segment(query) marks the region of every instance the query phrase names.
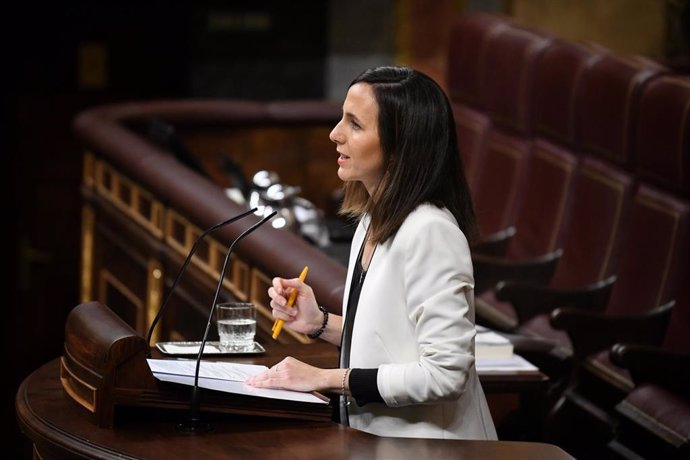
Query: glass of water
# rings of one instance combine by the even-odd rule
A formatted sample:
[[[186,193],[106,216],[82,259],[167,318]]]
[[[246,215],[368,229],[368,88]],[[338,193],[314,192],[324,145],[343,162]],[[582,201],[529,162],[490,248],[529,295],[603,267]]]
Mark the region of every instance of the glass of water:
[[[256,320],[256,308],[252,303],[246,302],[224,302],[216,305],[216,314],[217,326],[220,342],[220,346],[222,350],[232,352],[246,352],[251,351],[255,348]]]

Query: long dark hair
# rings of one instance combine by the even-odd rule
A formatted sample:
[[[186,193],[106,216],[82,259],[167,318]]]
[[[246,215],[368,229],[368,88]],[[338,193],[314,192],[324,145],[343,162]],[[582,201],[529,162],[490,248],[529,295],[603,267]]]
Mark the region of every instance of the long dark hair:
[[[371,85],[379,108],[378,127],[385,168],[384,174],[371,198],[360,181],[345,182],[345,196],[340,212],[345,215],[359,217],[366,213],[371,216],[370,231],[369,235],[373,242],[383,242],[395,234],[407,216],[421,203],[431,203],[439,207],[446,207],[454,216],[460,228],[470,243],[477,238],[477,226],[472,201],[459,152],[453,113],[447,97],[438,84],[425,74],[409,68],[386,66],[365,70],[349,84],[365,83]]]

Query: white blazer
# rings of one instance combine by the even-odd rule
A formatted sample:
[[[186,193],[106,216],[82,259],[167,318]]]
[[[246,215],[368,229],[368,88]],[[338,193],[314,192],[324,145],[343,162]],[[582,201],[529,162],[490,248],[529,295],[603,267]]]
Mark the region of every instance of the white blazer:
[[[360,407],[350,397],[349,424],[354,428],[380,436],[458,439],[497,439],[495,427],[474,364],[475,319],[472,263],[467,240],[449,211],[425,203],[408,216],[394,237],[376,248],[362,288],[353,329],[350,360],[351,368],[378,368],[377,386],[386,404],[370,403]],[[346,310],[352,273],[369,220],[366,216],[360,222],[353,238],[343,304]]]

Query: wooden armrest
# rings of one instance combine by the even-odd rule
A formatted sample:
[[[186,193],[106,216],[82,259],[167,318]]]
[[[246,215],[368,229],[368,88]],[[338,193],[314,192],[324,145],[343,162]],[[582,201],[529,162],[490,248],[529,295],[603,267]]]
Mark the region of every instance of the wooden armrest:
[[[483,237],[472,246],[472,253],[490,255],[488,256],[499,257],[506,255],[508,244],[516,232],[515,226],[511,226],[504,229]]]
[[[540,285],[547,285],[554,273],[558,262],[563,252],[560,248],[555,251],[535,258],[520,260],[514,260],[478,254],[473,255],[473,264],[475,279],[475,292],[480,293],[494,287],[501,281],[518,281],[531,284]]]
[[[645,383],[653,383],[690,398],[690,352],[679,352],[667,350],[654,346],[625,343],[618,343],[613,345],[609,353],[611,361],[615,364],[629,370],[636,384]]]
[[[560,345],[554,340],[523,334],[518,334],[496,331],[507,339],[513,344],[515,352],[528,354],[532,353],[543,354],[549,353]]]
[[[578,289],[567,290],[510,281],[500,281],[496,287],[496,296],[498,300],[510,302],[514,308],[520,324],[538,315],[551,313],[555,309],[559,307],[570,307],[592,311],[599,311],[604,309],[610,297],[611,290],[615,281],[615,275],[604,280]]]
[[[596,312],[586,311],[570,308],[558,308],[551,313],[551,324],[554,328],[566,331],[572,343],[575,356],[581,359],[593,353],[610,347],[619,342],[629,342],[646,345],[659,345],[663,339],[675,301],[670,301],[643,314],[635,315],[611,315],[604,312]]]

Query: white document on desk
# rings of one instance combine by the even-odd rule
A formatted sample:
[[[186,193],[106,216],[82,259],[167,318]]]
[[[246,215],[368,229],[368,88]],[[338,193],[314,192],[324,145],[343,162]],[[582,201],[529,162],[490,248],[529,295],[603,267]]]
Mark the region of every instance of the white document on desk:
[[[222,392],[275,399],[303,402],[324,404],[328,402],[311,393],[272,389],[256,388],[246,385],[243,381],[249,377],[260,373],[268,369],[266,366],[223,362],[211,362],[201,360],[198,383],[199,387]],[[193,386],[196,367],[196,360],[147,359],[149,366],[155,378],[164,381]]]
[[[540,370],[533,364],[518,354],[513,354],[510,358],[477,359],[475,363],[478,374],[524,373],[534,373]]]

